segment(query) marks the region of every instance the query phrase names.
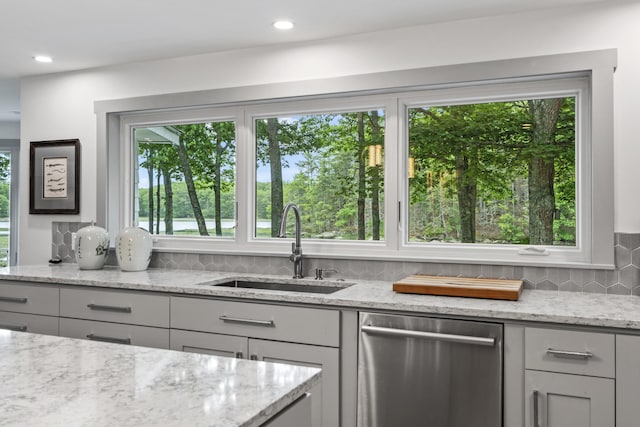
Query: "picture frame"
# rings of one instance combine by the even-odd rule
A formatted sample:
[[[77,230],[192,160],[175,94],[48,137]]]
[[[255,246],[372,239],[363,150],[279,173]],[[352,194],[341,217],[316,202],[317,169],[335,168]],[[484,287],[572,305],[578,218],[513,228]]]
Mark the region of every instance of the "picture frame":
[[[65,140],[35,141],[30,142],[30,179],[29,214],[78,214],[80,197],[80,141],[76,139],[69,139]]]

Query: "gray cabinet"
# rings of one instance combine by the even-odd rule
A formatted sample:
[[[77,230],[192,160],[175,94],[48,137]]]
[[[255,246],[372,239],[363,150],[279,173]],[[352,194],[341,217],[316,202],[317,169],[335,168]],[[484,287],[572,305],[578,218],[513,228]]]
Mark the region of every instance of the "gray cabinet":
[[[59,289],[56,287],[18,282],[7,282],[3,281],[0,285],[0,329],[28,332],[52,335],[58,335],[59,295]]]
[[[170,301],[169,296],[129,291],[71,288],[61,288],[60,293],[60,317],[66,317],[108,322],[167,328],[169,327]]]
[[[524,331],[524,427],[580,427],[588,425],[603,427],[615,427],[615,338],[613,334],[561,329],[526,327]]]
[[[339,330],[340,326],[340,313],[336,310],[321,309],[248,302],[218,300],[199,298],[171,297],[171,328],[243,336],[248,336],[279,341],[288,341],[316,345],[338,347],[340,342]]]
[[[156,348],[169,349],[169,329],[124,324],[65,318],[60,318],[60,335],[67,337],[85,339],[96,341],[135,345]]]
[[[310,425],[311,415],[311,399],[309,394],[305,394],[290,405],[265,424],[263,424],[263,427],[298,427]]]
[[[173,297],[171,303],[171,348],[175,350],[188,351],[315,367],[323,369],[321,382],[311,390],[312,402],[312,418],[314,427],[331,427],[340,425],[340,314],[338,310],[317,309],[265,304],[177,297]]]
[[[640,336],[616,335],[616,405],[617,427],[637,427],[640,422],[640,405],[638,401],[640,394]]]
[[[171,329],[170,334],[170,348],[173,350],[215,355],[217,356],[241,358],[248,358],[248,337],[227,335]]]
[[[525,427],[581,427],[585,426],[614,427],[615,423],[614,381],[613,379],[547,372],[541,371],[527,370],[525,374],[525,414]]]
[[[27,332],[50,335],[59,335],[59,321],[58,317],[9,312],[4,312],[0,311],[0,329],[12,330],[13,331]]]
[[[67,288],[60,289],[60,335],[65,336],[100,341],[169,349],[169,308],[170,300],[169,296],[147,293],[112,290]]]
[[[312,403],[312,426],[316,427],[325,426],[339,426],[339,350],[335,348],[323,347],[292,343],[279,342],[256,339],[249,339],[249,358],[265,361],[320,368],[322,369],[322,381],[311,389]]]

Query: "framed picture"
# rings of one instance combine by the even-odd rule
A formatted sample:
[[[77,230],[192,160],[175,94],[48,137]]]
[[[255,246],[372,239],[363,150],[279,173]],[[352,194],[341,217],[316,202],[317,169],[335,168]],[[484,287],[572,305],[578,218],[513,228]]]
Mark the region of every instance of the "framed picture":
[[[71,139],[67,140],[41,141],[30,142],[30,189],[29,214],[79,214],[79,198],[80,190],[79,186],[80,166],[80,144],[78,139]]]

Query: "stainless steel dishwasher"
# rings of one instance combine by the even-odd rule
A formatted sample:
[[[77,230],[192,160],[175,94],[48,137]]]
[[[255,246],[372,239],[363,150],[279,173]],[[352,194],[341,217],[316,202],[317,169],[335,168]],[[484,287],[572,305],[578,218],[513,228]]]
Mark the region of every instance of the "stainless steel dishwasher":
[[[501,324],[435,318],[365,313],[360,313],[359,361],[358,366],[358,427],[365,427],[498,427],[502,426],[502,365],[503,355],[502,344],[503,328]]]

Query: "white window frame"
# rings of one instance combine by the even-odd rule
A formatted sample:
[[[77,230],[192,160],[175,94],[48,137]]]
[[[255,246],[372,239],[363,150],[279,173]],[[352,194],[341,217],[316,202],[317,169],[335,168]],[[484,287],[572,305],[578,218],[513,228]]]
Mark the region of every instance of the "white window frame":
[[[133,226],[136,164],[134,159],[135,145],[133,134],[135,128],[214,121],[235,121],[236,127],[236,232],[234,237],[199,236],[153,235],[154,250],[177,252],[266,254],[281,253],[290,247],[290,239],[256,238],[255,199],[256,160],[255,143],[255,120],[268,117],[362,111],[381,109],[385,110],[385,124],[389,110],[395,116],[397,101],[396,97],[380,96],[360,96],[355,97],[270,103],[245,107],[241,106],[179,110],[175,111],[123,114],[120,119],[120,137],[123,142],[119,162],[122,168],[120,182],[119,219],[123,227]],[[345,256],[351,253],[371,253],[395,256],[395,251],[388,249],[397,247],[397,236],[394,232],[388,240],[385,228],[385,241],[330,241],[319,239],[304,239],[304,252],[319,255],[327,254]],[[395,154],[385,156],[385,161],[398,162]],[[392,188],[387,185],[386,180],[390,174],[385,170],[385,194]],[[385,209],[387,204],[385,195]]]
[[[407,177],[408,139],[408,108],[424,106],[460,105],[490,102],[501,102],[532,99],[575,97],[576,137],[575,149],[576,169],[576,246],[549,246],[504,244],[460,243],[427,243],[409,242],[406,224],[410,223],[408,209],[403,209],[398,231],[402,236],[400,252],[411,258],[421,256],[440,261],[463,256],[466,262],[475,263],[484,263],[498,260],[502,263],[517,264],[528,264],[531,260],[558,264],[589,263],[592,255],[592,196],[591,192],[592,172],[592,147],[590,127],[591,107],[591,99],[589,91],[589,79],[587,75],[581,77],[575,76],[560,76],[521,82],[501,83],[434,90],[408,94],[400,99],[401,120],[404,125],[400,127],[401,161],[397,168],[402,171],[402,176]],[[408,206],[409,202],[408,178],[403,178],[400,182],[398,193],[403,195],[401,205]]]
[[[18,244],[19,210],[18,211],[19,203],[18,197],[19,191],[19,178],[20,172],[19,167],[20,141],[11,139],[0,139],[0,151],[10,154],[10,198],[9,203],[10,215],[9,222],[10,226],[9,235],[9,251],[7,255],[8,266],[16,265],[18,260],[18,252],[17,248]]]
[[[386,150],[390,143],[386,132],[395,128],[395,124],[390,127],[388,120],[388,116],[396,117],[397,103],[396,96],[384,96],[363,96],[274,103],[249,107],[245,110],[246,118],[245,126],[249,129],[249,138],[246,145],[251,150],[246,156],[250,166],[246,168],[248,174],[246,178],[247,186],[246,211],[245,222],[249,225],[246,236],[246,244],[260,248],[276,250],[282,246],[278,239],[270,238],[257,238],[255,227],[256,220],[255,215],[256,149],[255,121],[264,118],[297,115],[326,114],[376,110],[380,109],[385,111],[385,134],[384,138],[385,150],[384,163],[397,164],[396,150]],[[395,179],[385,166],[384,171],[384,203],[385,221],[384,240],[376,241],[308,239],[303,239],[303,247],[304,253],[311,253],[315,255],[349,256],[348,254],[361,253],[379,255],[394,256],[397,245],[397,233],[388,234],[389,228],[387,224],[391,213],[395,224],[395,208],[390,212],[390,206],[395,206],[395,195],[390,196],[394,201],[388,202],[390,190],[395,188]],[[291,202],[295,203],[295,200],[285,200],[284,203]],[[394,186],[390,186],[388,180],[392,180]],[[291,242],[287,242],[288,248]]]
[[[124,114],[120,117],[120,137],[123,142],[119,151],[119,163],[121,167],[120,180],[119,213],[118,218],[119,228],[134,226],[135,192],[137,165],[134,157],[135,153],[134,129],[138,128],[168,125],[226,121],[236,123],[236,156],[237,158],[239,126],[242,122],[242,110],[233,108],[208,108],[188,109],[172,111],[160,111]],[[235,242],[236,238],[213,236],[179,236],[153,235],[154,250],[165,250],[181,252],[207,252],[224,250],[231,243]],[[236,163],[236,178],[238,173]],[[236,226],[236,236],[238,231]]]
[[[297,114],[355,108],[359,104],[361,109],[385,108],[385,242],[357,241],[303,241],[304,256],[350,259],[383,259],[401,261],[427,261],[505,265],[524,265],[605,268],[613,268],[613,73],[616,63],[616,50],[597,51],[378,73],[364,75],[172,94],[118,100],[96,101],[98,139],[97,222],[106,225],[112,235],[131,222],[132,215],[126,213],[133,189],[130,169],[132,155],[122,143],[133,125],[236,119],[236,194],[238,221],[235,238],[155,236],[154,250],[162,252],[183,252],[281,256],[290,252],[290,239],[254,239],[254,200],[255,166],[253,117],[274,116],[286,111]],[[589,76],[590,115],[580,127],[589,124],[586,135],[590,137],[591,172],[586,182],[578,179],[578,190],[582,195],[580,201],[588,212],[579,218],[581,228],[578,254],[550,247],[546,256],[526,256],[514,253],[514,247],[485,249],[457,247],[431,249],[408,244],[401,229],[406,221],[404,209],[406,185],[406,143],[402,128],[406,105],[415,96],[459,90],[461,99],[475,99],[473,93],[485,91],[493,84],[508,82],[512,84],[540,84],[548,79],[577,74]],[[483,95],[495,100],[496,93]],[[441,102],[452,103],[450,97]],[[581,165],[589,163],[581,158]]]

